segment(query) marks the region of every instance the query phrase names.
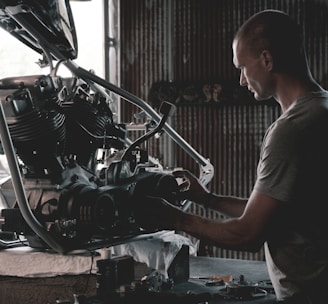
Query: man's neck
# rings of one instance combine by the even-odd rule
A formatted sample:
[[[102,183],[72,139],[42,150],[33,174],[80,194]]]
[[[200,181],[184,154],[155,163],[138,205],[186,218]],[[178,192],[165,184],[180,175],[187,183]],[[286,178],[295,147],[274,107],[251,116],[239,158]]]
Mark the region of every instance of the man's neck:
[[[283,75],[277,80],[276,93],[274,97],[281,106],[283,112],[287,111],[290,107],[296,100],[300,96],[310,92],[319,91],[323,90],[321,86],[317,83],[310,76],[306,81],[302,81],[294,77],[291,77],[287,75]]]

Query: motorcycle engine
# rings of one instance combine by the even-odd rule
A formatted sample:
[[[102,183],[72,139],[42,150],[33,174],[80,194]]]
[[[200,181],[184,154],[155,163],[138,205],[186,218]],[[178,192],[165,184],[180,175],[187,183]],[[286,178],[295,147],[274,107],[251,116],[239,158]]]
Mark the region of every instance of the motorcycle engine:
[[[7,78],[0,80],[0,96],[8,127],[18,160],[27,199],[31,209],[40,223],[44,224],[46,230],[57,238],[69,249],[102,245],[119,243],[133,236],[153,232],[144,230],[136,221],[134,214],[138,202],[147,196],[156,196],[164,198],[174,204],[180,205],[175,195],[179,188],[175,179],[171,174],[147,170],[148,156],[146,151],[142,151],[137,147],[133,149],[119,161],[105,164],[99,154],[108,154],[108,151],[122,152],[126,147],[126,128],[123,124],[114,123],[113,114],[108,104],[107,98],[99,93],[93,93],[88,84],[79,78],[65,78],[49,75],[28,76]],[[24,221],[18,208],[2,209],[2,216],[6,219],[1,229],[25,235],[31,247],[46,248],[47,246]],[[3,187],[5,192],[12,189],[9,181]],[[141,170],[135,170],[139,163],[144,163]],[[143,156],[135,159],[137,154]]]

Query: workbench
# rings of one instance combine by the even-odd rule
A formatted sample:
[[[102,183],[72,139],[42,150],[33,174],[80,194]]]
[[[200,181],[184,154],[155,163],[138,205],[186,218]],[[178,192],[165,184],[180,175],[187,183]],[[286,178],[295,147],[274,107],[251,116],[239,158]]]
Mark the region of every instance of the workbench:
[[[186,292],[190,291],[194,293],[208,292],[214,295],[208,303],[214,304],[219,303],[234,304],[267,303],[265,304],[275,303],[276,298],[274,294],[267,270],[266,263],[262,261],[244,260],[236,259],[218,258],[208,257],[190,257],[190,278],[187,282],[179,284],[176,288],[179,292]],[[248,300],[242,300],[226,299],[222,296],[222,292],[217,293],[222,290],[222,286],[206,286],[206,282],[213,276],[230,276],[230,274],[233,278],[238,280],[241,275],[248,281],[259,284],[260,288],[262,286],[267,292],[265,296],[261,296]]]
[[[207,257],[196,256],[195,251],[190,240],[171,231],[162,231],[151,235],[138,237],[134,241],[116,246],[95,251],[78,250],[65,255],[56,253],[50,250],[39,250],[26,246],[0,250],[0,303],[13,304],[55,304],[59,301],[74,302],[74,295],[82,295],[91,301],[82,304],[105,303],[116,304],[112,298],[112,292],[109,297],[106,290],[102,298],[105,302],[98,302],[101,273],[98,262],[113,262],[115,257],[129,262],[128,270],[132,270],[128,285],[135,279],[133,283],[140,283],[142,278],[151,276],[156,272],[155,279],[161,279],[160,284],[156,280],[155,284],[160,286],[168,281],[172,284],[165,291],[161,288],[152,291],[151,296],[156,297],[154,301],[140,301],[144,304],[169,304],[217,303],[242,304],[257,303],[261,304],[275,303],[275,298],[272,287],[264,261],[247,260]],[[239,300],[232,299],[223,292],[227,282],[220,280],[212,282],[214,277],[228,277],[234,282],[243,277],[245,281],[258,285],[265,293],[260,292],[256,298]],[[118,302],[126,304],[135,303],[136,291],[141,291],[134,289],[132,293],[132,301]],[[161,303],[162,296],[182,296],[178,300],[173,298]],[[113,284],[106,281],[105,290],[112,289]],[[194,300],[191,302],[182,302],[186,295]],[[195,302],[193,296],[200,296],[201,302]],[[131,271],[117,271],[114,265],[115,272],[126,274]],[[124,297],[129,298],[131,292],[124,292]],[[147,285],[145,297],[149,295]],[[114,254],[108,260],[108,253]],[[113,273],[110,267],[107,272]]]
[[[92,270],[90,274],[86,273],[76,274],[64,274],[51,277],[28,277],[6,276],[0,276],[0,303],[13,304],[27,303],[40,304],[56,304],[56,300],[69,300],[73,302],[73,294],[85,294],[88,298],[96,295],[97,291],[96,286],[97,280],[97,276]],[[275,302],[275,297],[273,293],[268,292],[266,296],[250,300],[228,300],[217,294],[218,290],[223,286],[206,286],[207,279],[213,276],[221,276],[230,275],[234,278],[238,279],[241,274],[248,280],[254,282],[267,282],[269,279],[265,263],[261,261],[254,261],[220,258],[190,256],[189,260],[190,280],[177,284],[172,289],[172,293],[183,294],[199,294],[208,293],[212,295],[210,300],[206,303],[214,304],[218,303],[237,304],[248,304],[252,303],[267,304]],[[135,263],[135,274],[136,280],[140,280],[143,275],[147,274],[151,270],[147,265],[140,263]],[[86,262],[90,262],[86,256]]]

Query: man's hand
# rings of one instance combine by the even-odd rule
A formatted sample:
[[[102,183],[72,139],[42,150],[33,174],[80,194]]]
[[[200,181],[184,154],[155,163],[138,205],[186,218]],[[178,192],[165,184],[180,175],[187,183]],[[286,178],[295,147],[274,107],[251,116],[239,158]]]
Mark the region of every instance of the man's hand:
[[[135,205],[135,209],[134,211],[137,224],[141,226],[145,230],[176,230],[176,224],[178,221],[179,215],[182,211],[180,209],[161,198],[148,196],[144,198],[139,202]]]
[[[179,198],[184,199],[186,199],[195,202],[199,204],[203,204],[206,203],[205,200],[206,197],[209,192],[204,186],[200,184],[196,176],[191,173],[190,171],[186,170],[177,170],[173,172],[172,171],[173,176],[178,179],[178,178],[182,180],[180,184],[179,185],[180,192],[178,194]]]

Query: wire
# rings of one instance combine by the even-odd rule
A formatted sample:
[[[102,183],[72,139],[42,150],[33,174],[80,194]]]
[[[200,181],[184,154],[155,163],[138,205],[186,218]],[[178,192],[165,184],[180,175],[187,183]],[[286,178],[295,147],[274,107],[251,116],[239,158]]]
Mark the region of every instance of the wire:
[[[95,251],[87,251],[90,253],[91,257],[91,263],[88,275],[87,274],[87,279],[85,284],[84,291],[83,293],[86,294],[87,292],[88,287],[90,279],[91,274],[92,276],[92,271],[94,262],[94,258],[97,254],[97,252]]]

